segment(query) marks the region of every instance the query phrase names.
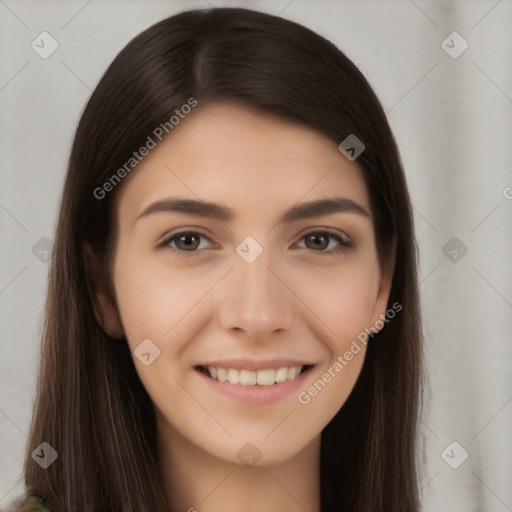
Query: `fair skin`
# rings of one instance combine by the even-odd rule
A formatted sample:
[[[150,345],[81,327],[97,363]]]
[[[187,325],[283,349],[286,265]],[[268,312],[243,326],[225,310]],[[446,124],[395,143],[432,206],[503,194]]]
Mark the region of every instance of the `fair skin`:
[[[386,313],[392,272],[379,266],[368,194],[359,166],[342,155],[333,141],[311,129],[243,106],[226,103],[196,107],[144,160],[124,182],[116,197],[117,241],[109,270],[113,285],[115,302],[104,285],[105,279],[96,279],[97,318],[113,338],[127,337],[137,372],[155,407],[161,476],[169,497],[169,510],[223,512],[247,511],[287,512],[320,510],[320,433],[345,402],[359,376],[364,359],[365,346],[306,404],[298,400],[299,393],[309,390],[350,347],[354,339]],[[306,371],[296,378],[271,385],[222,384],[197,367],[224,367],[237,369],[277,371],[279,367],[305,366]],[[151,204],[171,198],[208,201],[232,209],[233,219],[155,208],[142,214]],[[334,197],[346,199],[344,211],[322,212],[285,222],[279,219],[286,210],[305,203]],[[147,367],[133,352],[146,338],[161,352]],[[241,256],[255,256],[258,246],[263,250],[251,263]],[[182,231],[194,231],[187,237],[171,236]],[[238,396],[223,390],[243,390]],[[257,242],[242,243],[249,236]]]

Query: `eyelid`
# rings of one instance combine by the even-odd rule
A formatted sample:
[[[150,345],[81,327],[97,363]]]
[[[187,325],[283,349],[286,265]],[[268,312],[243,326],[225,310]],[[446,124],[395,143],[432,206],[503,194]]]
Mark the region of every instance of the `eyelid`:
[[[341,233],[330,228],[315,227],[300,235],[297,241],[293,244],[294,246],[303,241],[307,237],[314,234],[321,234],[337,240],[338,244],[337,246],[328,250],[315,250],[304,247],[300,247],[300,249],[309,249],[310,252],[325,256],[335,256],[341,253],[355,249],[356,245],[346,233],[340,234]]]
[[[298,236],[298,240],[302,240],[305,237],[311,234],[320,233],[325,233],[334,237],[337,237],[345,243],[350,244],[352,243],[352,239],[348,234],[341,230],[336,230],[333,228],[318,226],[312,228],[307,228],[307,230]]]
[[[211,237],[205,231],[200,228],[194,227],[192,226],[188,228],[177,228],[177,230],[168,232],[159,239],[156,243],[157,246],[164,246],[168,244],[170,240],[183,234],[198,234],[202,236],[212,242]]]
[[[340,245],[333,249],[328,250],[310,251],[327,254],[332,254],[344,249],[354,248],[355,246],[351,239],[346,233],[333,230],[334,229],[319,226],[311,228],[308,228],[307,231],[301,233],[293,244],[293,246],[300,242],[306,237],[312,234],[324,233],[339,240]],[[169,246],[171,241],[183,234],[196,234],[207,239],[211,244],[216,245],[212,238],[200,228],[192,227],[188,228],[179,228],[175,231],[166,234],[156,244],[158,248],[166,248],[174,252],[184,256],[191,256],[199,253],[205,249],[200,250],[186,251],[174,248]]]

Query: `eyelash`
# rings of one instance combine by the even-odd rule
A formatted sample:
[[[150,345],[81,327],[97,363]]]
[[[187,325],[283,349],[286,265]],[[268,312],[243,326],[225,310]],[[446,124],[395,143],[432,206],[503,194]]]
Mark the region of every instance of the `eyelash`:
[[[302,236],[299,240],[300,241],[311,235],[326,235],[337,240],[339,244],[336,248],[328,250],[320,250],[316,251],[312,249],[309,250],[326,255],[335,255],[354,248],[354,244],[351,242],[343,239],[338,234],[325,229],[323,230],[311,231]],[[178,254],[179,256],[188,257],[194,256],[201,251],[197,249],[189,251],[174,248],[169,245],[172,241],[184,235],[199,235],[204,238],[205,238],[211,242],[211,238],[201,231],[183,230],[165,238],[162,242],[158,243],[157,247],[167,249]]]

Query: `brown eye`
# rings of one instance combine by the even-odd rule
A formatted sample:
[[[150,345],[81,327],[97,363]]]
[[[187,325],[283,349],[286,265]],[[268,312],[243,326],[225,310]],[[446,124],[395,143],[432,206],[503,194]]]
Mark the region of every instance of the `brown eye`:
[[[181,234],[173,237],[173,240],[175,240],[176,246],[179,250],[195,250],[199,246],[199,242],[200,238],[195,234],[192,233],[188,234]]]
[[[318,249],[323,250],[328,246],[329,242],[329,235],[321,234],[310,234],[305,237],[307,247],[313,249]],[[308,241],[310,244],[312,245],[308,245]]]
[[[208,236],[198,231],[187,231],[182,231],[178,233],[175,233],[167,237],[161,242],[157,246],[168,249],[176,253],[181,256],[192,256],[200,252],[205,248],[201,241],[204,240],[211,242]],[[207,241],[206,248],[208,248],[208,243]]]
[[[305,248],[321,253],[330,254],[340,252],[349,249],[354,248],[354,245],[351,241],[343,239],[339,234],[328,231],[314,231],[316,232],[311,232],[303,237]],[[329,249],[332,240],[336,240],[337,244]]]

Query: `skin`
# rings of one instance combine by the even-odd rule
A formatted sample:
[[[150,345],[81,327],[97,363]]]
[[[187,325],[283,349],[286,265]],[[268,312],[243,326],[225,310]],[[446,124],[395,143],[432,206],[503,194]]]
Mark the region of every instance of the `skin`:
[[[285,223],[277,222],[284,210],[299,203],[338,196],[352,200],[370,213],[370,202],[358,162],[345,159],[334,142],[314,130],[243,106],[228,103],[196,107],[144,160],[116,192],[117,241],[110,266],[95,276],[97,318],[107,333],[116,338],[126,337],[132,353],[144,339],[150,339],[160,350],[160,355],[147,367],[133,355],[135,367],[155,407],[161,475],[169,497],[169,510],[228,511],[320,511],[320,433],[348,398],[364,362],[365,346],[307,405],[299,403],[297,393],[308,389],[349,349],[356,336],[386,313],[394,262],[379,266],[372,218],[353,212],[337,212]],[[274,403],[263,405],[244,403],[218,393],[194,368],[197,364],[229,357],[256,359],[295,358],[315,364],[303,386]],[[151,203],[171,196],[205,200],[228,206],[237,214],[234,220],[227,221],[170,211],[153,213],[137,218]],[[156,247],[160,241],[184,228],[204,232],[190,251],[177,237],[165,247]],[[263,247],[263,253],[252,263],[245,262],[235,249],[249,235]],[[248,441],[257,447],[262,456],[254,467],[246,467],[236,454]],[[340,244],[334,236],[316,244],[307,241],[307,234],[328,229],[354,245],[333,253]],[[113,282],[113,293],[108,293],[105,276]]]

